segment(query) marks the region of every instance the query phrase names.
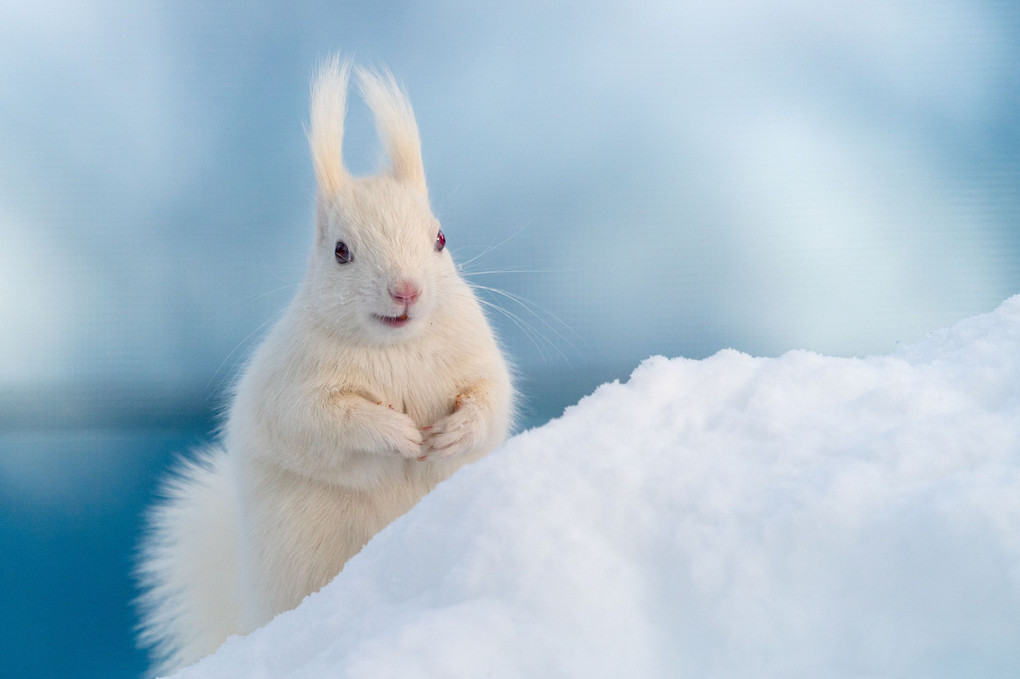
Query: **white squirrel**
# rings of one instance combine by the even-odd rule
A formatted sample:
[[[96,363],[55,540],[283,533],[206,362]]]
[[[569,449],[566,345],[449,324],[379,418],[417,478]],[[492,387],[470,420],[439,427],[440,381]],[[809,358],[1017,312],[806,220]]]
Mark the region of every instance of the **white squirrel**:
[[[328,583],[367,541],[465,463],[478,459],[506,439],[513,416],[514,393],[507,364],[472,289],[458,274],[428,200],[417,125],[408,100],[389,72],[357,71],[361,94],[373,113],[390,162],[390,171],[369,177],[353,177],[344,169],[341,154],[350,63],[335,57],[322,65],[312,87],[309,139],[317,182],[315,238],[305,277],[290,306],[253,355],[236,386],[223,433],[223,445],[206,450],[165,483],[165,499],[152,510],[137,572],[142,589],[140,643],[151,648],[156,673],[169,673],[215,651],[230,635],[249,633]]]

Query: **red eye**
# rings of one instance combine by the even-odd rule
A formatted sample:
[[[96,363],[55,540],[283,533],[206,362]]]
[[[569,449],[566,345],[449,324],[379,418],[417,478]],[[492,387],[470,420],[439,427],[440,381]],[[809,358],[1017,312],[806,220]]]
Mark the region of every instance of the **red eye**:
[[[441,230],[438,231],[435,243],[435,248],[437,252],[441,251],[444,249],[446,242],[445,236]]]
[[[339,264],[345,264],[349,263],[353,260],[353,256],[348,247],[343,241],[337,241],[335,248],[335,255],[336,259]]]

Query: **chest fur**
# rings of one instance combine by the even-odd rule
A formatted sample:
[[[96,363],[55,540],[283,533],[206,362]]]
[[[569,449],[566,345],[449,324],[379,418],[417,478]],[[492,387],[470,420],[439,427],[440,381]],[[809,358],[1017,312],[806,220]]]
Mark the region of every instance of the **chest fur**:
[[[355,393],[375,402],[381,402],[409,415],[420,426],[429,425],[452,412],[457,394],[462,387],[459,373],[441,357],[421,350],[411,351],[389,348],[362,350],[348,348],[329,357],[322,370],[325,380],[324,387]]]

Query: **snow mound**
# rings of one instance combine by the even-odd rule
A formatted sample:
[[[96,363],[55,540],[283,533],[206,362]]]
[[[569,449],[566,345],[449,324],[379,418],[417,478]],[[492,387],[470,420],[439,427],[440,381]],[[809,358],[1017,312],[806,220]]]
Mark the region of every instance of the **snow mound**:
[[[327,588],[246,638],[233,638],[215,655],[178,674],[183,679],[235,677],[436,677],[1014,677],[1020,662],[1020,307],[1017,295],[993,313],[972,318],[889,356],[846,360],[797,351],[772,359],[725,351],[703,361],[650,357],[625,384],[606,384],[546,426],[520,434],[483,461],[462,470],[374,539]]]

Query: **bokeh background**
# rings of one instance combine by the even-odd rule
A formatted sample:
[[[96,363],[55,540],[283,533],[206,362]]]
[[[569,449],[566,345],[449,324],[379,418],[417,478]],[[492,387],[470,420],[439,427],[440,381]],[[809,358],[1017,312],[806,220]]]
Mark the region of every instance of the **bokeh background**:
[[[1020,14],[1017,2],[933,0],[529,2],[158,2],[1,0],[0,23],[0,583],[0,672],[6,677],[132,677],[144,670],[144,656],[132,646],[129,573],[142,510],[173,454],[211,439],[217,406],[252,346],[296,289],[311,240],[313,178],[304,136],[309,78],[319,60],[337,49],[366,65],[387,64],[404,84],[416,109],[433,203],[455,256],[503,312],[492,317],[521,374],[525,426],[539,425],[603,381],[622,377],[651,353],[700,358],[729,347],[764,356],[799,348],[846,356],[884,353],[1020,292]],[[357,99],[349,110],[345,153],[350,169],[366,174],[378,166],[379,152],[370,117]]]

